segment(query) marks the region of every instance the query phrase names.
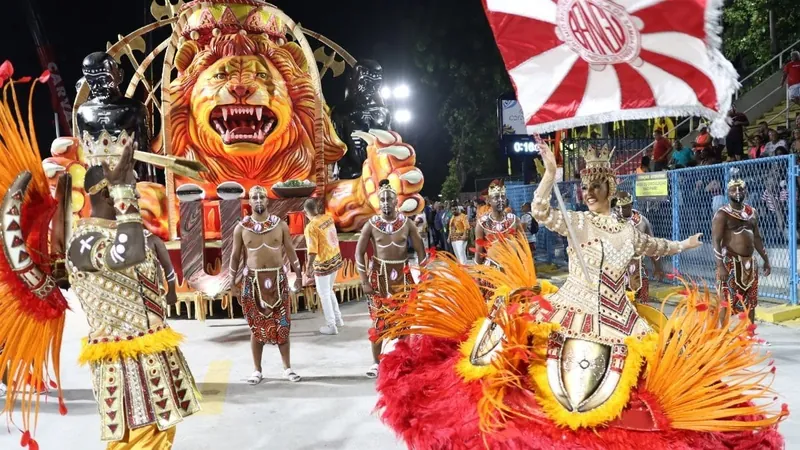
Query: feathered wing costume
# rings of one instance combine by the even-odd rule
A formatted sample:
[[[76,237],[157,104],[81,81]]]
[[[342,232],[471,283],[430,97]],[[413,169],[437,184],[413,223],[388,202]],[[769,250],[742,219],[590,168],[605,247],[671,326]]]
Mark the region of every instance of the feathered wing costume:
[[[604,377],[620,377],[612,394],[601,406],[587,411],[565,408],[549,382],[549,377],[569,378],[569,370],[562,367],[560,375],[549,371],[554,354],[553,338],[558,335],[560,324],[537,320],[529,311],[553,309],[547,298],[557,289],[545,282],[537,282],[528,244],[518,237],[508,237],[492,244],[501,270],[487,266],[463,267],[446,255],[422,274],[422,282],[395,299],[405,306],[387,317],[389,338],[405,337],[383,358],[377,388],[380,394],[378,406],[382,419],[414,449],[623,449],[640,448],[643,444],[654,449],[778,449],[784,446],[776,425],[789,414],[786,406],[772,411],[775,398],[769,387],[775,370],[755,346],[751,327],[744,319],[729,327],[719,327],[719,310],[710,303],[712,298],[692,287],[669,318],[651,308],[640,313],[656,332],[626,340],[627,354],[610,354]],[[492,301],[486,304],[476,279],[487,281],[496,288]]]
[[[7,369],[8,390],[4,410],[9,421],[13,423],[13,409],[19,404],[22,420],[18,427],[23,433],[21,444],[37,450],[38,446],[30,432],[35,431],[41,393],[49,387],[57,389],[60,412],[66,414],[59,378],[60,354],[67,302],[57,284],[63,276],[64,249],[69,227],[69,177],[62,177],[56,190],[57,201],[52,195],[44,172],[33,126],[31,107],[33,92],[31,88],[27,103],[27,121],[23,119],[15,89],[16,84],[45,82],[49,74],[45,73],[39,79],[23,78],[12,82],[13,68],[8,61],[0,67],[0,87],[4,86],[2,103],[0,107],[0,182],[0,227],[3,249],[0,262],[0,373]]]

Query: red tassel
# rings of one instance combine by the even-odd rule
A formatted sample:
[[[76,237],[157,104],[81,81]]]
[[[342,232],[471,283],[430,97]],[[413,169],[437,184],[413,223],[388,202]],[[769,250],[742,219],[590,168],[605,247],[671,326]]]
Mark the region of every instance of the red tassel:
[[[31,439],[29,445],[29,449],[32,450],[39,450],[39,446],[37,442],[35,440]]]
[[[728,308],[730,307],[730,303],[727,301],[722,301],[720,305],[721,305],[722,308]]]
[[[13,66],[10,61],[6,60],[0,67],[0,81],[4,82],[12,77],[14,70]]]
[[[26,431],[22,434],[20,444],[23,447],[27,447],[31,440],[30,432]]]
[[[41,83],[46,83],[49,81],[51,74],[49,70],[46,70],[39,76],[38,81]]]
[[[15,81],[18,83],[27,83],[31,81],[33,77],[27,76],[21,78]]]
[[[67,415],[68,411],[68,410],[66,406],[63,402],[64,401],[59,401],[59,413],[63,416]]]
[[[696,306],[696,310],[701,312],[704,311],[708,310],[708,304],[706,303],[701,303],[697,305]]]
[[[57,390],[58,386],[53,380],[50,380],[49,383],[50,387]]]

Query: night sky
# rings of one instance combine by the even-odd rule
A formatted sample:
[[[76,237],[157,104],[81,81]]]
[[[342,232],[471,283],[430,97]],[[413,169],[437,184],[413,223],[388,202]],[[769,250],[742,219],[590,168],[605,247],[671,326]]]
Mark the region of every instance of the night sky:
[[[415,36],[407,25],[426,13],[426,0],[327,1],[279,1],[272,2],[301,25],[326,36],[341,45],[357,59],[375,59],[383,65],[387,83],[405,83],[411,88],[412,96],[406,103],[413,114],[412,123],[405,125],[395,124],[395,129],[401,133],[405,141],[415,146],[418,154],[418,163],[426,177],[424,193],[434,197],[446,175],[446,163],[451,158],[447,143],[437,117],[439,105],[432,104],[430,88],[419,82],[420,73],[413,62]],[[81,0],[75,1],[35,0],[34,7],[40,15],[43,30],[63,77],[71,100],[75,97],[75,84],[80,77],[80,64],[83,57],[90,52],[104,50],[107,42],[116,42],[118,34],[127,34],[154,20],[149,12],[151,0]],[[11,60],[15,67],[15,76],[38,75],[42,71],[33,37],[27,22],[24,1],[8,1],[5,20],[0,30],[0,60]],[[37,130],[42,152],[48,152],[50,143],[55,136],[55,130],[49,90],[42,86],[37,89],[35,106]],[[324,92],[329,105],[333,106],[343,100],[345,75],[334,80],[328,74],[323,81]],[[465,7],[453,9],[453,14],[483,14],[479,0],[462,0]],[[169,34],[166,30],[154,36],[156,45]],[[312,48],[319,46],[312,40]]]

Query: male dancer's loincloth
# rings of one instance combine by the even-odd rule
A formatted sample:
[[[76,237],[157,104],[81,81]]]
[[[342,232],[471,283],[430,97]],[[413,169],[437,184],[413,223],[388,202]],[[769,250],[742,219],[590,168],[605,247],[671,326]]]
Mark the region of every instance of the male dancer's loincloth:
[[[646,268],[641,258],[636,258],[631,261],[627,277],[628,288],[634,293],[635,302],[642,304],[649,302],[649,280]]]
[[[743,312],[745,309],[752,310],[757,307],[758,299],[758,270],[753,256],[747,257],[735,254],[726,249],[725,255],[723,257],[723,263],[728,275],[719,285],[720,297],[728,302],[731,306],[732,311],[736,313]]]
[[[290,309],[291,303],[287,279],[283,268],[252,269],[246,268],[243,275],[241,298],[241,302],[244,315],[253,334],[259,342],[263,344],[280,345],[288,342],[291,325]]]
[[[409,270],[407,270],[408,264],[407,260],[383,260],[373,256],[371,262],[369,276],[369,281],[374,293],[368,296],[368,304],[372,325],[369,334],[372,341],[379,340],[387,326],[384,317],[398,307],[391,295],[398,292],[402,286],[413,283],[413,278]]]

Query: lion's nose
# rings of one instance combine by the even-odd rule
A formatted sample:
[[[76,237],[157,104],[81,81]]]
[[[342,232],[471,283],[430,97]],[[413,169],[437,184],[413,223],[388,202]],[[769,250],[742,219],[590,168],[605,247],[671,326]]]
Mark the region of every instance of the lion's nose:
[[[251,95],[253,91],[249,86],[242,84],[237,84],[229,87],[230,92],[238,99],[241,100],[245,99]]]

